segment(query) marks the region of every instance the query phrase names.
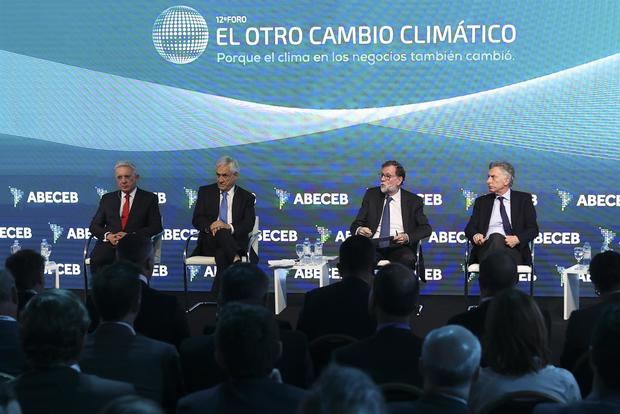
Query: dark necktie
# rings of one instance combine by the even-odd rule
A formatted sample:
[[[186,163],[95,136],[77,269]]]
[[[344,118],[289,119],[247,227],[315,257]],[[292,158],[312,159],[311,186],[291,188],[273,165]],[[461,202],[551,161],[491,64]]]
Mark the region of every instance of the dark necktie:
[[[390,196],[387,196],[386,201],[384,205],[383,211],[381,219],[381,224],[379,238],[390,237],[390,202],[394,199]],[[390,241],[383,241],[379,243],[379,247],[382,248],[389,247]]]
[[[228,206],[227,197],[227,191],[224,191],[220,194],[222,194],[222,198],[220,206],[219,214],[219,218],[222,222],[227,223]]]
[[[126,225],[128,218],[130,210],[130,194],[126,192],[125,196],[125,200],[122,211],[121,218],[121,230],[125,230]]]
[[[513,233],[512,228],[509,219],[503,202],[504,198],[505,197],[499,196],[501,197],[498,197],[500,205],[500,214],[502,221],[502,223],[504,230],[506,236],[514,234]]]

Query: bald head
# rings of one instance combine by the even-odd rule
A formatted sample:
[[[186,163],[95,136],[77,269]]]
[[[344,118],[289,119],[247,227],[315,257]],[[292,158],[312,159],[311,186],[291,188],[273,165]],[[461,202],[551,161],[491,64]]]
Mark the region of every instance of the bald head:
[[[478,339],[468,330],[460,326],[454,325],[448,325],[431,331],[426,337],[423,344],[421,359],[421,364],[425,382],[435,387],[457,387],[470,384],[479,367],[481,355],[481,346]]]

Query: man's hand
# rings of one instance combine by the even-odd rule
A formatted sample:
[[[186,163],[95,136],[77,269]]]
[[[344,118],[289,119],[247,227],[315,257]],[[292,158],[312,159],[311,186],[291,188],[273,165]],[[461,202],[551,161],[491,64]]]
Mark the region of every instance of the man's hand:
[[[474,235],[472,239],[474,243],[475,244],[479,246],[483,244],[486,240],[483,234],[479,233],[478,233]]]
[[[372,237],[373,234],[371,230],[367,227],[360,227],[357,232],[358,235],[361,235],[367,237]]]
[[[113,233],[109,233],[106,238],[113,246],[115,246],[119,243],[118,242],[128,233],[120,231],[122,232]]]
[[[231,229],[230,225],[218,219],[218,220],[215,221],[210,225],[209,229],[214,237],[218,230],[224,229]]]
[[[400,233],[395,236],[394,237],[392,241],[396,244],[405,244],[409,242],[409,238],[407,234],[405,233]]]
[[[517,236],[513,235],[508,235],[510,236],[505,236],[505,244],[511,248],[513,248],[520,243],[520,241]]]

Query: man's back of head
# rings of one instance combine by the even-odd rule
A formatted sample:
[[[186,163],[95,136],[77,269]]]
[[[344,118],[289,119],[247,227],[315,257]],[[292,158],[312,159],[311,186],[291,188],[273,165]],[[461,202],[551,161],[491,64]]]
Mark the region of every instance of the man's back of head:
[[[125,320],[129,314],[137,314],[139,307],[141,286],[139,277],[140,273],[140,268],[136,265],[127,261],[119,261],[105,267],[93,276],[93,299],[102,321],[118,321]]]
[[[381,268],[375,276],[372,291],[372,302],[377,314],[378,322],[381,323],[380,318],[384,317],[407,318],[413,313],[416,308],[419,294],[419,284],[411,269],[399,263],[392,263]]]
[[[28,302],[22,314],[20,331],[22,344],[27,359],[34,367],[41,368],[50,367],[56,365],[64,365],[78,361],[84,339],[90,322],[87,311],[81,301],[70,291],[59,289],[54,289],[37,294]]]
[[[449,393],[467,399],[470,387],[478,370],[481,356],[481,346],[478,339],[467,329],[457,325],[448,325],[428,332],[423,344],[421,359],[421,367],[424,378],[425,391]]]
[[[366,277],[370,278],[375,264],[376,256],[376,252],[374,246],[368,237],[355,235],[348,238],[340,245],[339,252],[339,261],[338,265],[339,271],[342,277],[347,277],[351,275],[356,276]]]
[[[518,271],[517,264],[513,257],[503,252],[495,252],[490,254],[480,263],[479,276],[479,283],[482,296],[492,296],[505,289],[511,288],[517,284],[518,280]]]
[[[37,290],[42,290],[44,283],[44,275],[45,259],[38,253],[32,250],[24,249],[13,254],[6,259],[5,266],[11,273],[15,279],[16,287],[18,291],[24,291],[32,289]]]
[[[220,305],[222,306],[231,301],[235,301],[264,306],[265,304],[269,286],[269,278],[259,267],[254,264],[248,263],[236,263],[228,268],[222,273],[221,282],[221,286],[218,300]]]
[[[594,371],[595,371],[594,390],[603,393],[606,391],[620,392],[620,359],[620,305],[614,305],[607,306],[595,326],[591,340],[591,359]]]
[[[118,242],[116,249],[116,254],[118,260],[131,262],[140,267],[141,271],[146,277],[150,277],[152,273],[154,264],[154,251],[151,239],[145,236],[138,234],[127,234]]]
[[[589,267],[589,271],[591,276],[591,280],[597,290],[604,295],[620,289],[620,253],[610,250],[596,255],[592,260]]]
[[[231,302],[223,307],[219,313],[215,336],[215,353],[217,361],[230,378],[234,380],[266,378],[271,372],[281,352],[281,346],[279,340],[279,331],[273,313],[263,307],[235,302]]]

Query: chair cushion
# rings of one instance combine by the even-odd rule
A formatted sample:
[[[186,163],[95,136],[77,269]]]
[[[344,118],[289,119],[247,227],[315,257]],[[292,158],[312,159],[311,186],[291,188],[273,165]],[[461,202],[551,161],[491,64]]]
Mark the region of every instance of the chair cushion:
[[[517,270],[519,274],[528,274],[532,272],[532,270],[531,266],[523,265],[518,265]],[[474,264],[470,264],[467,269],[469,273],[478,273],[479,271],[479,264],[475,263]]]

